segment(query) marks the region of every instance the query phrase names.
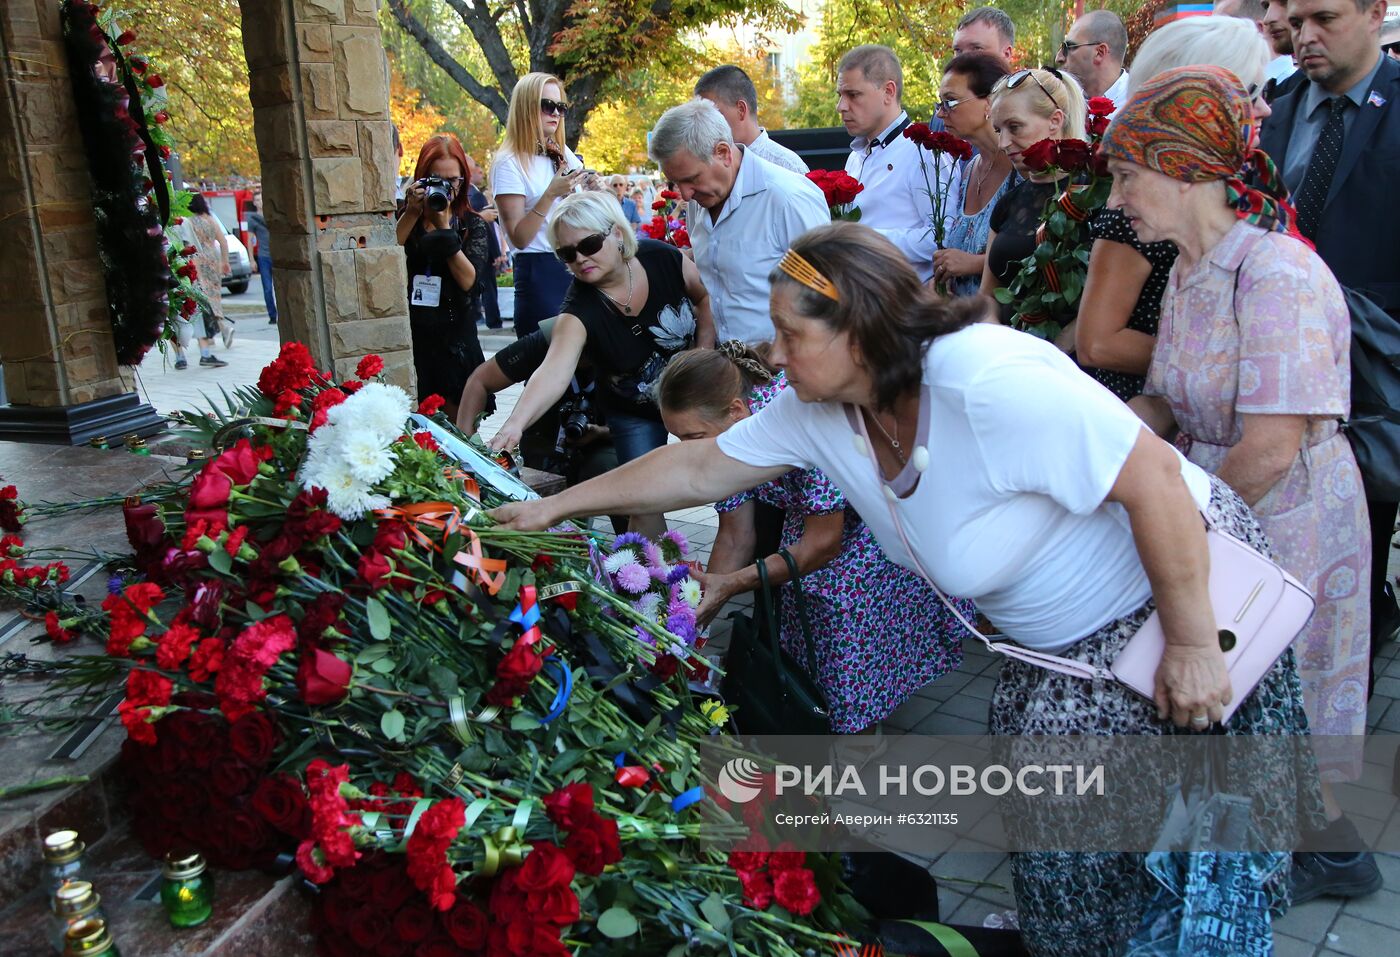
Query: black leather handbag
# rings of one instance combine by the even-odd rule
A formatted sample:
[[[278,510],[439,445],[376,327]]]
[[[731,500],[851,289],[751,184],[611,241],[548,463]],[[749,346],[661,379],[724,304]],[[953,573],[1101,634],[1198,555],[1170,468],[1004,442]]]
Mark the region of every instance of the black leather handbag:
[[[806,650],[807,668],[803,667],[779,646],[779,625],[764,560],[756,562],[760,584],[758,592],[763,618],[735,613],[730,616],[733,627],[720,693],[732,709],[736,726],[742,735],[794,734],[831,734],[827,701],[817,681],[817,660],[795,558],[785,548],[778,550],[787,563]]]

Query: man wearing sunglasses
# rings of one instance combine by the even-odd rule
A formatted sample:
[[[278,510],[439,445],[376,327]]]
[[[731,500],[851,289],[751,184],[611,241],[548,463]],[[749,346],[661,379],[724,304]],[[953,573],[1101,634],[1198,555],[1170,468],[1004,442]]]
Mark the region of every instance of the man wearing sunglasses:
[[[1125,103],[1128,95],[1129,73],[1123,66],[1128,40],[1126,29],[1121,19],[1111,11],[1097,10],[1085,14],[1076,21],[1061,44],[1055,62],[1079,81],[1086,98],[1107,97],[1120,109]]]

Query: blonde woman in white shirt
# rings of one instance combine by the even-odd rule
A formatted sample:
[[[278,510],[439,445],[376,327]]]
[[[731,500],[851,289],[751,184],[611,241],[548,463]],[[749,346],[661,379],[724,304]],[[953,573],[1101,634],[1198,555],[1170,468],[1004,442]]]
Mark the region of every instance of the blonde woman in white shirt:
[[[546,239],[544,227],[553,205],[573,190],[583,171],[583,165],[566,144],[564,116],[568,106],[560,79],[545,73],[529,73],[516,83],[511,96],[506,131],[489,173],[503,230],[514,253],[515,289],[515,331],[520,338],[536,330],[540,322],[556,314],[573,278],[563,264],[556,259]]]

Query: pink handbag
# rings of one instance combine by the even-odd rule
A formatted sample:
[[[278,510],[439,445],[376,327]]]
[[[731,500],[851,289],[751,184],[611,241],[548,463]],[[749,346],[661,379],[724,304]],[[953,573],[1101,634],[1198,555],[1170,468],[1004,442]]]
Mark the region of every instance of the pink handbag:
[[[1226,724],[1241,704],[1305,628],[1315,608],[1315,600],[1308,590],[1288,572],[1244,543],[1214,528],[1205,515],[1210,563],[1208,589],[1233,693],[1221,720]],[[1153,700],[1156,673],[1164,651],[1165,637],[1157,610],[1126,643],[1108,669],[1003,642],[992,642],[952,604],[925,569],[906,536],[889,486],[885,483],[862,415],[856,409],[855,417],[900,540],[914,561],[916,569],[961,624],[992,652],[1075,677],[1116,681],[1149,700]]]

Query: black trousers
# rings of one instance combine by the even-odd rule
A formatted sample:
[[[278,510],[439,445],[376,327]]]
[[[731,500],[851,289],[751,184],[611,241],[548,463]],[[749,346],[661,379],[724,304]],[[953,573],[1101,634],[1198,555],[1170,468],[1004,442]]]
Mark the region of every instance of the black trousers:
[[[1400,621],[1400,613],[1392,593],[1386,590],[1387,572],[1395,529],[1398,503],[1367,499],[1373,549],[1371,584],[1372,634],[1377,638],[1388,637]],[[1372,656],[1374,660],[1378,645],[1377,641],[1372,642]]]

